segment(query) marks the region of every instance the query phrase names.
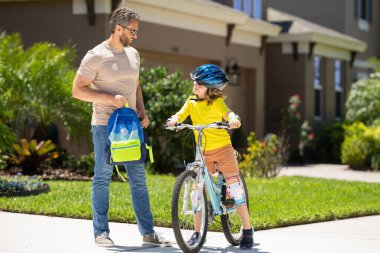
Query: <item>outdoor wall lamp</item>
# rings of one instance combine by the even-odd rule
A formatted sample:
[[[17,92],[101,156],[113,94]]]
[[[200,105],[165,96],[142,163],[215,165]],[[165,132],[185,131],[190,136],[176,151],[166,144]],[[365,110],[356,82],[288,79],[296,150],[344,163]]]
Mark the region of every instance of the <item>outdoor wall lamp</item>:
[[[235,86],[239,85],[240,68],[235,58],[230,58],[227,62],[226,68],[225,70],[230,80],[229,84]]]

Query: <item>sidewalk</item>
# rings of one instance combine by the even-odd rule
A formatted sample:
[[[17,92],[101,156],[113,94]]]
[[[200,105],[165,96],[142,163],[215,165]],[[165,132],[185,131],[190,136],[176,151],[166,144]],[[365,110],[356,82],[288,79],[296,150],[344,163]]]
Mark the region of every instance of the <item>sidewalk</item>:
[[[284,167],[280,172],[279,176],[302,176],[323,178],[330,179],[335,179],[353,181],[357,181],[373,183],[380,183],[380,172],[362,171],[357,171],[349,169],[348,165],[326,164],[316,164],[312,165],[298,166],[294,166]]]
[[[111,236],[117,246],[110,248],[102,248],[94,245],[92,234],[92,222],[88,220],[82,220],[34,215],[0,212],[0,253],[87,253],[144,252],[181,252],[176,244],[172,247],[165,248],[141,246],[142,241],[136,225],[110,222]],[[261,253],[344,253],[378,253],[380,248],[380,216],[371,216],[328,222],[317,223],[255,232],[255,248],[250,252]],[[207,242],[201,252],[242,252],[237,247],[233,247],[228,244],[222,233],[209,232],[207,238]],[[156,228],[157,232],[174,242],[174,235],[171,228]]]
[[[0,253],[85,253],[89,252],[98,253],[137,252],[181,252],[177,244],[167,248],[151,247],[142,246],[142,238],[136,225],[110,222],[111,236],[115,243],[115,248],[101,248],[95,245],[92,233],[92,220],[73,219],[35,215],[0,212]],[[255,246],[253,250],[248,252],[263,253],[375,253],[380,252],[380,215],[295,226],[255,232]],[[299,167],[288,167],[283,169],[279,175],[286,176],[296,175],[365,182],[380,183],[380,172],[366,172],[349,170],[347,166],[341,165],[318,164]],[[226,240],[223,233],[209,232],[207,236],[207,241],[201,252],[242,252],[236,247],[232,247]],[[175,243],[174,235],[171,228],[156,228],[156,232]]]

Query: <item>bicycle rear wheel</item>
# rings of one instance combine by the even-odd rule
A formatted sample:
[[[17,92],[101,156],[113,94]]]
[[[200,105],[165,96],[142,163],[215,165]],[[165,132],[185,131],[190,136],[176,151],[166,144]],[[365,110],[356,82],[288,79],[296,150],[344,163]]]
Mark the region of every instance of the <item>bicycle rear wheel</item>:
[[[242,222],[240,217],[236,209],[234,211],[221,216],[221,221],[224,234],[228,242],[232,245],[239,245],[240,242],[242,238]],[[243,185],[245,193],[247,207],[249,213],[249,200],[247,188],[245,181],[243,177],[239,171],[239,179],[240,181]],[[222,201],[224,201],[227,197],[226,190],[224,186],[223,189]]]
[[[192,204],[191,195],[191,191],[195,189],[196,181],[195,182],[196,174],[192,171],[186,170],[178,177],[173,190],[172,203],[172,224],[176,240],[181,250],[185,252],[199,252],[205,242],[207,232],[208,220],[208,209],[206,196],[206,192],[204,190],[202,195],[199,212],[195,212]],[[199,213],[201,216],[201,220],[200,233],[196,242],[192,246],[189,241],[195,231],[195,213]]]

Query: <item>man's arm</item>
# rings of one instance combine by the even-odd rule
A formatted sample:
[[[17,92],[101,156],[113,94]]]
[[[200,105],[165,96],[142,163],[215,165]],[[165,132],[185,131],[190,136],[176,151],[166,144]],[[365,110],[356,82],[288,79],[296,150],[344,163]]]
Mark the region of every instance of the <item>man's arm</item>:
[[[148,127],[149,123],[149,121],[147,113],[146,113],[143,99],[142,90],[139,84],[139,80],[137,78],[136,83],[137,81],[136,98],[136,107],[138,115],[141,119],[141,124],[143,128],[144,128]]]
[[[77,74],[74,80],[72,89],[72,93],[73,97],[86,102],[92,102],[113,106],[119,108],[123,107],[127,101],[128,100],[124,97],[120,95],[113,96],[113,95],[106,93],[97,91],[90,88],[89,85],[91,84],[91,80],[88,79]]]

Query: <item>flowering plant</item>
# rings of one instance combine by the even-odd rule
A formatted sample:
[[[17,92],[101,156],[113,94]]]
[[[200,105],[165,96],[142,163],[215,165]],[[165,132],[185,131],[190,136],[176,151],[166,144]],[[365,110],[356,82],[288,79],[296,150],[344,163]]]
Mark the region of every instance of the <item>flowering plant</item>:
[[[299,111],[299,107],[301,103],[301,97],[298,95],[294,95],[289,98],[288,107],[283,111],[281,119],[281,133],[279,147],[280,145],[280,153],[285,163],[288,161],[290,152],[292,145],[298,144],[299,154],[302,158],[304,155],[304,150],[305,146],[309,144],[315,137],[311,127],[307,121],[301,122],[301,115]]]
[[[249,177],[260,177],[269,178],[277,176],[279,172],[281,163],[281,156],[279,155],[278,142],[278,137],[274,134],[270,134],[265,137],[263,141],[258,140],[254,132],[251,132],[248,138],[248,145],[247,152],[243,156],[243,160],[239,164],[239,166],[243,175]]]

